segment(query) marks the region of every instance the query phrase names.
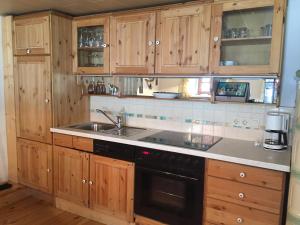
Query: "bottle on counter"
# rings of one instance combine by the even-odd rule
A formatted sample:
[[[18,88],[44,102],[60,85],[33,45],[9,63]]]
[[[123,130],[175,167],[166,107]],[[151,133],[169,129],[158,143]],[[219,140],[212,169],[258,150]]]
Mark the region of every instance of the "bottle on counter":
[[[88,86],[88,94],[95,94],[95,85],[94,81],[90,81],[89,85]]]
[[[102,94],[102,90],[101,83],[99,80],[96,85],[95,90],[96,94],[100,94],[98,95]]]

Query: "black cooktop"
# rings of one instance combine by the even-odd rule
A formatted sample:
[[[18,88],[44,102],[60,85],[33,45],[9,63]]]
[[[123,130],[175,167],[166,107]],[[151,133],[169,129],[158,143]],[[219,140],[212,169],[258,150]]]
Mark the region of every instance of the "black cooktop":
[[[141,141],[160,144],[173,146],[187,148],[204,151],[206,151],[223,138],[213,136],[196,134],[179,132],[167,131],[163,131],[152,135],[138,140]]]

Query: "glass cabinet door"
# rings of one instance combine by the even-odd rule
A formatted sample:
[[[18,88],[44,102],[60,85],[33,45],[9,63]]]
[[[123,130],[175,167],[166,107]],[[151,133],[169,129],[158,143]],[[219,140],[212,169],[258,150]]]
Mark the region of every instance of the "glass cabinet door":
[[[108,51],[109,44],[107,43],[109,38],[108,35],[108,24],[108,19],[103,18],[97,19],[95,18],[91,20],[83,20],[75,21],[76,25],[74,25],[75,29],[74,33],[75,37],[74,45],[76,43],[75,49],[76,53],[74,59],[74,73],[79,74],[100,74],[109,73],[109,49]]]
[[[214,64],[212,69],[217,73],[236,74],[279,73],[280,60],[283,28],[283,19],[278,23],[278,17],[282,17],[283,13],[279,15],[277,11],[278,6],[267,0],[264,5],[260,5],[259,7],[255,7],[255,4],[250,8],[248,4],[244,4],[245,8],[243,8],[243,4],[241,3],[240,7],[232,5],[232,10],[227,3],[216,5],[217,9],[219,6],[219,15],[215,15],[215,18],[218,18],[219,27],[215,27],[213,38],[214,46],[212,55]],[[218,26],[215,22],[214,26]],[[281,7],[279,10],[283,10]]]

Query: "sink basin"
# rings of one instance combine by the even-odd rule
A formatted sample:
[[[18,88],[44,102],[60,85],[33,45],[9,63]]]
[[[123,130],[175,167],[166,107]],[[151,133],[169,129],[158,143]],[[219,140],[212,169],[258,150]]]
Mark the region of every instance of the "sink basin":
[[[127,127],[126,126],[119,129],[113,124],[109,124],[93,122],[91,122],[87,123],[74,125],[72,125],[67,128],[90,131],[97,132],[114,135],[119,136],[130,136],[135,135],[146,129],[143,128]]]
[[[102,132],[108,130],[110,130],[115,128],[115,125],[111,124],[99,123],[95,122],[91,122],[89,123],[88,123],[76,125],[69,126],[69,128],[84,130],[98,132]]]

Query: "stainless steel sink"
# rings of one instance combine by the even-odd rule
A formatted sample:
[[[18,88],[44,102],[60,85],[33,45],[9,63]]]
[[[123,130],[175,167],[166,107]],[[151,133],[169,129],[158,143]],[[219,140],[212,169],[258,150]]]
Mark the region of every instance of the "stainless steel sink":
[[[87,123],[74,125],[69,126],[68,128],[80,130],[90,131],[108,134],[119,136],[131,136],[137,134],[146,129],[133,127],[127,127],[127,126],[119,128],[117,127],[113,124],[109,124],[93,122],[91,122]]]
[[[109,124],[93,122],[88,123],[69,126],[69,128],[83,130],[98,132],[102,132],[108,130],[114,129],[115,127],[115,125],[113,124]]]

